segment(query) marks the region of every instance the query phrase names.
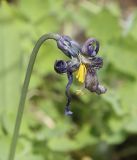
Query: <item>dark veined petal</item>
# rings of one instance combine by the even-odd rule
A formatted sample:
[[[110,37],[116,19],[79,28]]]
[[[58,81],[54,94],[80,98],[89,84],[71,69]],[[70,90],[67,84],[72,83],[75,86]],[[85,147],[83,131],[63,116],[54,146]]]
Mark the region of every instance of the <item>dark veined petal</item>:
[[[101,94],[105,93],[107,90],[104,86],[100,85],[98,79],[97,75],[96,70],[92,68],[88,68],[87,74],[85,80],[85,89],[86,87],[89,91],[97,93],[98,95]]]
[[[67,65],[66,61],[62,60],[56,60],[54,64],[54,70],[58,73],[60,74],[68,72],[67,71]]]
[[[91,67],[98,69],[102,68],[103,66],[103,59],[100,57],[93,57],[91,60]]]
[[[71,37],[65,36],[61,36],[59,40],[57,41],[57,45],[60,50],[66,55],[71,58],[72,57],[76,57],[80,52],[80,45],[75,41],[70,38]]]
[[[87,56],[93,57],[96,56],[99,50],[99,43],[96,39],[92,38],[89,39],[84,43],[82,48],[81,49],[82,54],[86,55]]]

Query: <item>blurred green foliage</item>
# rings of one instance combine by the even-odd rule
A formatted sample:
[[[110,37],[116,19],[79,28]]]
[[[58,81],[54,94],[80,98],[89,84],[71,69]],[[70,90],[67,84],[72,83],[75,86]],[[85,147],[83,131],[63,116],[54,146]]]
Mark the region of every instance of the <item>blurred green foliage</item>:
[[[26,158],[30,160],[70,160],[74,159],[83,160],[111,160],[114,154],[114,147],[124,142],[128,136],[137,134],[137,55],[137,13],[129,30],[125,31],[120,25],[120,9],[116,3],[108,3],[104,6],[97,2],[83,1],[45,0],[18,0],[16,4],[10,4],[3,0],[0,3],[0,128],[0,160],[6,160],[12,136],[17,110],[20,92],[28,61],[31,51],[37,40],[42,35],[51,32],[55,32],[68,35],[82,42],[89,37],[96,37],[100,42],[101,46],[99,55],[104,58],[104,68],[99,73],[99,77],[103,83],[107,86],[108,90],[106,94],[102,96],[98,96],[94,94],[87,92],[82,96],[77,96],[74,91],[81,86],[75,81],[71,89],[72,91],[72,109],[74,113],[72,117],[66,117],[64,114],[64,107],[66,99],[65,94],[65,86],[68,79],[64,76],[60,76],[55,73],[53,68],[54,60],[59,59],[66,58],[57,48],[55,43],[51,41],[46,42],[40,50],[33,72],[28,93],[25,111],[21,127],[16,156],[16,160],[25,160]]]

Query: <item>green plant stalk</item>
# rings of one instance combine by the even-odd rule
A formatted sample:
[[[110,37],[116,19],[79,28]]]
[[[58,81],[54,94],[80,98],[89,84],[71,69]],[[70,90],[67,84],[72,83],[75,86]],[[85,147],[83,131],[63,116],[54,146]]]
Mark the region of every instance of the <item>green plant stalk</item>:
[[[25,103],[27,93],[30,80],[33,68],[37,54],[40,48],[44,41],[49,40],[47,39],[52,39],[57,41],[60,37],[58,34],[50,33],[48,34],[46,34],[41,37],[40,38],[37,42],[33,50],[32,51],[29,62],[26,73],[22,89],[19,103],[18,110],[16,118],[15,126],[14,130],[11,144],[10,149],[8,160],[14,160],[16,150],[17,142],[19,135],[19,130],[20,128],[23,115]]]

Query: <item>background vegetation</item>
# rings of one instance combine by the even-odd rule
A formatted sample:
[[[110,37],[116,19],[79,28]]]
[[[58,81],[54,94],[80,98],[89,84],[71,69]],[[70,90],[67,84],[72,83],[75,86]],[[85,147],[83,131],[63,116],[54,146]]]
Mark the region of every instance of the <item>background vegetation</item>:
[[[72,102],[72,109],[74,113],[72,117],[66,117],[64,114],[64,107],[66,99],[64,92],[67,81],[67,77],[58,75],[54,71],[53,66],[55,59],[67,59],[57,48],[55,43],[51,41],[46,42],[42,47],[37,58],[30,84],[24,116],[20,132],[20,137],[18,143],[16,155],[16,160],[50,160],[124,160],[137,160],[137,24],[136,1],[132,0],[119,1],[105,0],[18,0],[14,1],[12,0],[6,1],[2,0],[0,3],[0,160],[6,160],[7,158],[15,121],[20,92],[25,73],[26,68],[31,51],[38,38],[45,33],[54,32],[68,35],[75,39],[81,43],[85,41],[88,37],[96,37],[100,42],[101,46],[99,55],[104,58],[104,68],[99,71],[99,77],[103,84],[108,87],[108,92],[102,96],[98,96],[87,91],[83,96],[76,96],[75,91],[81,86],[75,81],[71,89],[73,101]]]

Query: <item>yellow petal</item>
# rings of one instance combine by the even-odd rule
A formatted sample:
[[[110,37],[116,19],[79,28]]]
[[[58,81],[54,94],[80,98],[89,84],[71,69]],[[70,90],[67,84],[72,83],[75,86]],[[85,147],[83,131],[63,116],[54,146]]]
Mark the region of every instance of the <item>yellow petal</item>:
[[[79,81],[83,83],[84,81],[84,67],[85,66],[81,65],[80,72]]]
[[[87,73],[86,68],[84,64],[80,64],[80,66],[77,73],[76,78],[77,78],[79,82],[83,83],[85,79],[86,73],[86,71]]]
[[[76,78],[79,78],[81,71],[81,66],[82,68],[81,63],[77,72]]]
[[[76,73],[76,78],[79,78],[80,73],[79,69]]]

